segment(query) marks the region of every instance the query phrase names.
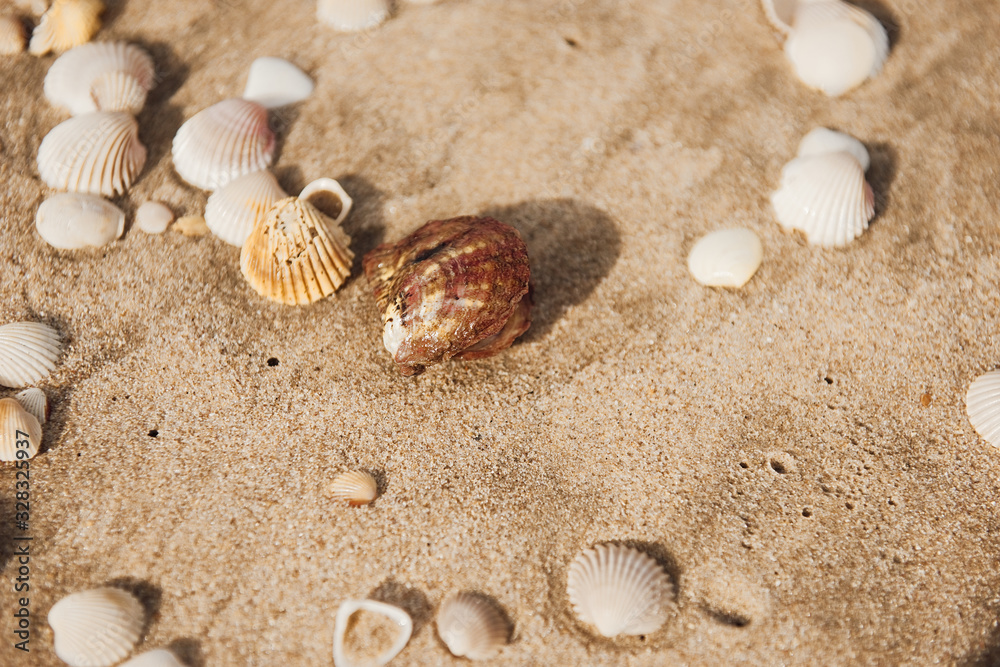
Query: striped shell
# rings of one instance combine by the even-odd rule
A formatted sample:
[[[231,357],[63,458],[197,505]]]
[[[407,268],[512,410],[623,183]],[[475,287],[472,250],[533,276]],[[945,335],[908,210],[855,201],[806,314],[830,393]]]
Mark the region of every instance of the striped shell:
[[[123,42],[95,42],[79,46],[60,56],[51,66],[44,80],[44,95],[54,106],[67,109],[75,115],[101,110],[108,111],[125,111],[136,115],[141,110],[145,102],[147,92],[155,86],[155,72],[152,58],[141,47]]]
[[[126,662],[121,664],[119,667],[186,667],[171,651],[164,649],[154,649],[156,650],[147,651],[130,659]]]
[[[100,15],[104,8],[102,0],[54,0],[53,4],[42,17],[40,22],[34,29],[29,45],[29,52],[35,55],[43,55],[51,51],[62,52],[87,42],[101,28]]]
[[[843,151],[853,155],[861,165],[866,173],[870,165],[870,156],[865,146],[857,139],[849,135],[822,127],[818,127],[808,133],[800,142],[797,153],[798,158],[813,155],[819,155]]]
[[[12,461],[32,458],[36,455],[41,445],[42,433],[39,420],[25,409],[15,398],[2,398],[0,402],[0,461]]]
[[[160,202],[152,201],[146,201],[136,210],[135,223],[137,228],[147,234],[159,234],[163,233],[174,219],[174,215],[170,208]]]
[[[349,471],[336,476],[332,482],[327,486],[326,492],[328,496],[337,501],[346,502],[351,506],[360,506],[370,504],[377,497],[377,482],[371,474],[361,471]]]
[[[16,394],[15,398],[27,412],[37,419],[40,425],[44,425],[47,420],[49,405],[44,391],[38,388],[28,388]]]
[[[137,121],[128,113],[99,111],[73,117],[58,125],[46,135],[39,148],[37,162],[40,176],[47,185],[58,190],[113,196],[123,193],[128,189],[145,164],[147,152],[139,140]]]
[[[979,435],[994,447],[1000,448],[1000,370],[994,370],[980,376],[970,385],[966,397],[966,410],[970,422]]]
[[[749,281],[760,266],[763,256],[763,249],[760,240],[755,233],[747,229],[725,229],[709,233],[701,238],[693,247],[688,257],[688,267],[695,280],[703,285],[714,287],[740,287]]]
[[[229,244],[242,247],[257,223],[265,218],[268,212],[276,202],[289,196],[282,189],[270,171],[265,169],[237,177],[214,192],[208,198],[204,218],[211,232]]]
[[[275,135],[268,126],[267,109],[255,102],[239,99],[227,99],[203,110],[181,125],[173,140],[172,155],[175,169],[182,178],[194,186],[207,190],[216,190],[237,177],[267,168],[271,164],[275,148]]]
[[[595,627],[604,637],[613,637],[621,634],[642,635],[654,632],[661,627],[669,615],[672,607],[673,585],[663,568],[651,557],[633,548],[611,544],[602,544],[581,552],[569,567],[567,593],[574,611],[581,620]]]
[[[48,376],[54,369],[61,350],[60,339],[57,331],[45,324],[36,322],[17,322],[0,326],[0,385],[18,388],[34,383]]]
[[[115,588],[98,588],[74,593],[61,599],[49,610],[48,621],[55,635],[54,649],[57,656],[72,667],[109,667],[118,663],[127,656],[141,636],[145,619],[145,612],[141,603],[129,592]]]
[[[24,25],[17,16],[7,15],[0,15],[0,54],[5,55],[12,55],[20,53],[24,51],[26,42],[26,34]]]
[[[381,313],[384,344],[403,375],[419,374],[426,366],[452,359],[473,359],[491,356],[508,347],[530,324],[529,266],[526,246],[515,229],[494,219],[467,216],[446,220],[430,221],[400,242],[380,245],[363,258],[364,269]]]
[[[436,616],[437,633],[453,655],[474,660],[485,660],[494,657],[508,641],[510,630],[507,620],[492,601],[480,595],[466,592],[462,592],[451,596],[443,602]]]
[[[318,0],[317,7],[317,16],[321,22],[332,27],[337,30],[347,32],[361,31],[373,28],[383,22],[389,17],[390,11],[389,0]]]
[[[333,659],[335,667],[360,667],[360,663],[368,667],[381,667],[387,664],[401,652],[409,640],[413,630],[412,618],[402,609],[393,605],[372,600],[347,600],[340,605],[335,616],[333,650]],[[397,630],[393,643],[381,654],[362,663],[356,662],[348,657],[345,646],[350,625],[348,620],[359,611],[377,614],[385,617],[391,621]]]
[[[296,103],[309,97],[314,89],[314,81],[297,67],[284,59],[272,57],[259,57],[250,66],[247,83],[243,93],[244,99],[256,102],[269,109]]]
[[[124,231],[125,217],[123,212],[113,204],[94,195],[75,193],[61,193],[48,198],[40,205],[36,215],[36,229],[41,237],[51,246],[61,249],[79,249],[89,247],[101,247],[119,238]]]

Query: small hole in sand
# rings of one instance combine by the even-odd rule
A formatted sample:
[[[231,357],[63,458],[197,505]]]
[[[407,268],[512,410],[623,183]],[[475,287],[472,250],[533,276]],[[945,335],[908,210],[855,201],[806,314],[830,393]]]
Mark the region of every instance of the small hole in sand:
[[[151,437],[156,438],[158,435],[158,430],[154,429],[148,432],[148,436]]]
[[[749,467],[747,463],[741,461],[739,464],[740,467],[744,469],[746,469]]]
[[[802,511],[802,516],[807,518],[812,516],[812,510],[808,508],[804,508]]]
[[[787,473],[787,469],[784,463],[778,459],[772,458],[769,462],[771,468],[776,472],[780,474],[784,474]]]
[[[826,376],[825,378],[824,376],[824,380],[828,385],[832,385],[834,382],[834,380],[828,376]]]
[[[851,510],[855,509],[854,508],[854,503],[849,501],[845,503],[845,505],[846,509]]]
[[[565,37],[564,39],[567,45],[574,48],[578,46],[578,42],[576,40],[569,37]]]
[[[279,365],[279,361],[276,357],[272,357],[267,360],[267,365],[270,367],[274,367]]]

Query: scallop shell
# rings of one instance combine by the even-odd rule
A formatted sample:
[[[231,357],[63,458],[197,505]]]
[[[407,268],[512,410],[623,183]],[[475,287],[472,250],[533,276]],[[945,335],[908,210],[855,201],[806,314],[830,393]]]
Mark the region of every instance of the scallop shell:
[[[336,224],[307,201],[301,198],[289,197],[275,203],[266,216],[254,229],[243,246],[241,253],[241,271],[252,287],[260,294],[269,299],[290,305],[303,305],[312,303],[331,294],[342,285],[350,273],[353,254],[348,247],[350,239]]]
[[[122,663],[119,667],[186,667],[171,651],[164,649],[155,649],[136,656],[126,662]]]
[[[61,350],[59,335],[57,331],[45,324],[36,322],[17,322],[0,326],[0,385],[18,388],[34,383],[48,376],[54,369]]]
[[[30,388],[16,394],[15,398],[27,412],[37,419],[40,425],[44,425],[47,420],[48,410],[48,402],[44,391],[38,388]]]
[[[244,99],[256,102],[269,109],[288,105],[304,100],[310,96],[314,88],[313,80],[293,64],[281,58],[269,57],[260,57],[253,62],[249,70],[247,83],[243,95]]]
[[[326,489],[327,495],[337,501],[345,501],[351,506],[360,506],[370,504],[377,497],[377,482],[371,474],[361,471],[349,471],[336,476]]]
[[[796,229],[805,233],[809,243],[829,247],[841,247],[858,237],[867,227],[874,214],[874,196],[870,185],[865,181],[863,169],[854,156],[844,151],[796,158],[783,168],[780,188],[770,197],[779,222],[787,229]]]
[[[29,45],[29,52],[35,55],[43,55],[51,51],[61,52],[88,42],[101,26],[100,15],[105,7],[100,0],[54,0],[53,4],[43,16],[33,32]]]
[[[750,280],[759,267],[763,257],[763,248],[758,236],[749,229],[725,229],[709,233],[701,238],[693,247],[688,258],[688,267],[695,280],[703,285],[714,287],[740,287]]]
[[[175,169],[182,178],[196,187],[208,190],[218,189],[237,177],[267,168],[272,162],[275,146],[275,136],[268,125],[267,110],[258,103],[240,99],[228,99],[204,109],[183,124],[173,138],[172,153]]]
[[[140,638],[144,626],[145,612],[141,603],[129,592],[115,588],[105,587],[74,593],[63,598],[52,607],[48,615],[48,621],[55,635],[54,648],[57,657],[73,667],[109,667],[116,664],[126,657]]]
[[[347,600],[339,606],[335,618],[333,652],[334,667],[361,667],[361,663],[356,663],[346,655],[345,646],[349,620],[353,614],[359,611],[365,611],[385,616],[396,626],[398,633],[392,645],[379,656],[363,663],[366,667],[380,667],[387,664],[401,652],[408,642],[413,630],[412,618],[401,608],[388,604],[371,600]]]
[[[340,31],[349,32],[361,31],[373,28],[385,21],[390,15],[390,5],[388,0],[318,0],[317,7],[317,15],[320,21]]]
[[[979,377],[970,385],[966,397],[966,410],[970,422],[979,435],[994,447],[1000,448],[1000,370],[994,370]]]
[[[111,203],[93,195],[74,193],[63,193],[52,196],[41,204],[36,214],[36,229],[41,237],[49,244],[60,249],[78,249],[88,247],[101,247],[120,237],[124,230],[125,218],[124,213]]]
[[[16,16],[6,15],[0,15],[0,54],[5,55],[13,55],[23,52],[26,44],[26,34],[24,25]]]
[[[483,660],[493,658],[508,641],[510,630],[507,620],[490,600],[477,594],[462,592],[448,598],[441,605],[436,617],[437,633],[453,655],[474,660]]]
[[[602,544],[586,550],[576,557],[569,568],[567,591],[570,602],[577,616],[585,622],[594,626],[604,637],[613,637],[621,634],[642,635],[654,632],[661,627],[669,615],[672,605],[673,585],[665,571],[653,558],[633,548],[611,544]]]
[[[14,398],[2,398],[0,402],[0,461],[12,461],[33,458],[37,453],[41,444],[42,432],[38,419],[30,413]]]
[[[797,157],[803,157],[843,151],[849,153],[856,158],[866,173],[870,165],[870,156],[864,145],[857,139],[849,135],[822,127],[818,127],[808,133],[800,142],[797,153]]]
[[[135,222],[138,229],[148,234],[159,234],[163,233],[174,219],[174,215],[170,208],[160,202],[152,201],[147,201],[142,204],[136,212]]]
[[[46,135],[39,148],[37,162],[40,175],[47,185],[58,190],[115,196],[126,191],[145,164],[147,151],[138,138],[138,125],[133,117],[127,113],[98,111],[73,117],[58,125]]]
[[[108,111],[126,111],[135,115],[143,108],[147,92],[155,86],[155,71],[152,59],[147,52],[138,46],[122,42],[98,42],[81,45],[61,55],[50,67],[44,81],[44,95],[54,106],[67,109],[74,115],[101,110]]]
[[[212,233],[229,244],[242,247],[257,223],[265,218],[267,213],[277,201],[288,197],[269,170],[265,169],[241,176],[234,179],[213,193],[208,199],[204,216],[207,224]]]

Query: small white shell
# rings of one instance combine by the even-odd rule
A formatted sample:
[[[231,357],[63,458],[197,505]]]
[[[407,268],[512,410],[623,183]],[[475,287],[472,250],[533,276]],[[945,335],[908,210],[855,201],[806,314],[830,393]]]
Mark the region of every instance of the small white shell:
[[[651,557],[635,549],[620,545],[602,544],[586,550],[576,557],[569,568],[567,591],[570,602],[577,616],[585,622],[594,626],[604,637],[613,637],[620,634],[635,635],[649,634],[659,629],[667,619],[672,605],[673,585],[663,568]]]
[[[195,115],[181,126],[173,139],[172,152],[175,169],[182,178],[196,187],[214,191],[237,177],[267,168],[272,162],[275,146],[275,135],[268,126],[267,111],[262,105],[243,99],[228,99],[211,106]]]
[[[351,506],[367,505],[373,501],[377,494],[377,484],[375,479],[371,474],[361,471],[349,471],[336,476],[326,488],[326,495],[337,501],[345,501]]]
[[[382,615],[391,620],[398,630],[398,634],[394,642],[384,653],[365,663],[366,667],[380,667],[387,664],[400,653],[409,640],[413,629],[412,619],[405,611],[395,606],[371,600],[347,600],[339,606],[335,618],[333,653],[334,667],[362,667],[348,657],[345,651],[346,636],[349,618],[358,611],[365,611]]]
[[[228,243],[239,247],[243,245],[257,223],[264,219],[274,203],[289,196],[281,188],[272,173],[265,169],[241,176],[234,179],[211,194],[207,202],[204,218],[210,230],[218,237]]]
[[[44,425],[47,420],[48,410],[48,402],[44,391],[38,388],[30,388],[20,392],[15,395],[16,399],[26,411],[37,419],[40,425]]]
[[[160,202],[152,201],[147,201],[142,204],[136,212],[135,222],[138,229],[148,234],[159,234],[163,233],[174,219],[174,215],[170,208]]]
[[[510,631],[507,621],[494,604],[481,596],[463,592],[451,596],[442,603],[436,617],[437,633],[453,655],[474,660],[484,660],[494,657],[507,642]]]
[[[245,89],[243,95],[244,99],[256,102],[269,109],[291,104],[307,99],[313,90],[314,84],[310,77],[297,67],[284,59],[272,57],[259,57],[251,64]]]
[[[54,369],[61,350],[60,339],[57,331],[45,324],[36,322],[17,322],[0,326],[0,385],[19,388],[36,382],[48,376]]]
[[[118,667],[186,667],[171,651],[164,649],[155,649],[136,656],[122,664]]]
[[[318,0],[317,7],[317,15],[320,21],[340,31],[348,32],[361,31],[372,28],[383,22],[389,17],[390,7],[388,0]]]
[[[72,667],[109,667],[118,663],[127,656],[141,636],[144,624],[145,612],[141,603],[129,592],[115,588],[98,588],[70,594],[59,601],[49,610],[48,621],[54,632],[54,649],[57,656]]]
[[[13,55],[23,52],[26,44],[26,32],[23,24],[16,16],[6,15],[0,15],[0,54],[5,55]]]
[[[145,165],[147,151],[138,138],[138,123],[128,113],[99,111],[73,117],[56,126],[44,138],[39,148],[37,162],[40,175],[47,185],[58,190],[113,196],[125,192]]]
[[[688,258],[688,267],[695,280],[703,285],[714,287],[741,287],[751,278],[760,266],[763,256],[762,244],[755,233],[747,229],[724,229],[709,233],[701,238],[693,247]]]
[[[798,147],[797,156],[802,157],[843,151],[849,153],[855,157],[866,173],[870,165],[870,156],[864,145],[857,139],[847,134],[821,127],[817,127],[804,136]]]
[[[141,47],[123,42],[96,42],[82,45],[68,51],[54,62],[46,75],[43,88],[46,98],[54,105],[68,110],[75,115],[101,110],[108,111],[127,111],[136,115],[142,109],[147,93],[155,84],[155,71],[152,59]]]
[[[797,229],[806,234],[809,243],[827,247],[842,247],[858,237],[867,227],[874,214],[874,196],[870,185],[865,181],[862,167],[854,156],[844,151],[796,158],[783,168],[780,188],[770,197],[779,222],[787,229]]]
[[[41,18],[40,22],[33,31],[29,46],[29,52],[35,55],[43,55],[51,51],[61,52],[87,42],[100,28],[100,15],[104,8],[102,0],[54,0],[53,4]]]
[[[0,461],[12,461],[31,458],[36,455],[41,445],[42,431],[38,420],[31,414],[14,398],[2,398],[0,402]]]
[[[1000,448],[1000,370],[994,370],[980,376],[970,385],[966,397],[966,410],[970,422],[979,435],[994,447]]]
[[[306,185],[299,194],[299,198],[307,201],[333,220],[334,226],[339,226],[346,218],[353,206],[353,200],[336,180],[324,177],[316,180]]]
[[[94,195],[74,193],[62,193],[53,196],[43,202],[36,213],[36,229],[41,237],[49,244],[56,248],[69,250],[90,247],[101,247],[120,237],[124,230],[125,218],[124,213],[113,204]]]

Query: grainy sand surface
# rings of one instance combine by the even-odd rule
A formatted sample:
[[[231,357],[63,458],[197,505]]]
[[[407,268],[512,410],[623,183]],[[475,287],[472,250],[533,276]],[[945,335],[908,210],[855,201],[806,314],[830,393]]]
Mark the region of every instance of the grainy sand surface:
[[[0,321],[41,320],[56,326],[68,343],[56,372],[41,383],[54,406],[41,453],[31,462],[31,654],[14,652],[13,468],[0,471],[0,664],[55,665],[45,614],[69,592],[113,582],[139,592],[152,614],[141,649],[170,646],[191,665],[330,665],[334,611],[342,600],[369,596],[408,608],[417,627],[398,665],[458,665],[434,633],[433,612],[446,594],[470,588],[495,598],[514,623],[513,639],[495,665],[701,665],[996,664],[1000,659],[998,453],[976,435],[964,414],[964,394],[972,379],[1000,363],[1000,232],[998,218],[1000,19],[995,0],[865,2],[891,29],[894,48],[881,76],[837,100],[806,89],[795,78],[756,0],[446,0],[432,7],[407,6],[369,35],[340,35],[316,23],[312,1],[111,2],[100,40],[126,39],[149,48],[160,79],[138,121],[151,159],[121,205],[129,212],[154,197],[181,214],[201,214],[208,195],[184,184],[172,169],[168,145],[179,125],[203,107],[241,93],[250,61],[261,54],[289,58],[317,80],[311,99],[271,115],[281,141],[274,173],[291,193],[323,175],[339,179],[357,204],[344,226],[357,256],[353,278],[334,297],[297,309],[262,301],[239,275],[238,250],[212,238],[133,231],[99,252],[57,252],[33,230],[34,211],[48,194],[34,166],[39,142],[65,116],[44,101],[41,82],[54,57],[0,57],[0,276]],[[524,339],[497,358],[433,367],[417,378],[400,377],[382,346],[378,316],[359,259],[379,242],[398,239],[429,219],[486,212],[519,228],[528,244],[535,284],[536,320]],[[820,250],[781,230],[767,200],[802,136],[818,124],[848,131],[870,147],[878,216],[865,236],[842,251]],[[657,634],[615,641],[595,638],[568,610],[566,566],[581,549],[612,539],[637,544],[665,564],[677,586],[677,612]],[[686,255],[700,234],[734,224],[755,230],[765,245],[764,265],[742,290],[707,290],[686,273]],[[322,492],[335,473],[358,468],[375,472],[383,495],[368,508],[336,507]]]

